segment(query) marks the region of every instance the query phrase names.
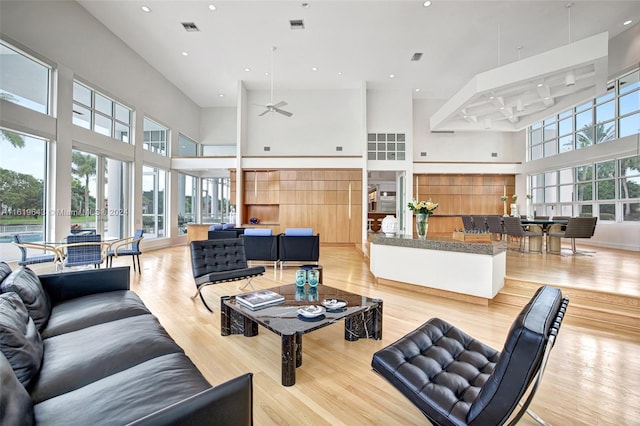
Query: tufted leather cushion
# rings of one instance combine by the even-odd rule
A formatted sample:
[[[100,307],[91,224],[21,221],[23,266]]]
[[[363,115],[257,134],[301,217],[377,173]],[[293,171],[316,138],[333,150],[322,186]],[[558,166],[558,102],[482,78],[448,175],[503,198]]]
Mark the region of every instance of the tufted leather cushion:
[[[463,424],[466,414],[481,388],[490,376],[499,357],[498,351],[478,341],[441,319],[434,318],[388,347],[374,354],[372,365],[375,370],[379,372],[393,384],[432,420],[444,424]],[[447,417],[453,417],[454,421],[447,421]]]
[[[193,241],[190,245],[191,251],[192,271],[196,282],[196,286],[206,283],[229,281],[239,280],[250,276],[261,275],[265,270],[263,266],[248,268],[244,247],[244,240],[240,238],[235,239],[221,239],[197,241]]]
[[[37,376],[41,365],[43,354],[43,343],[34,323],[21,299],[16,293],[10,292],[0,294],[0,349],[11,365],[17,378],[24,387],[28,388],[33,379]]]
[[[21,298],[36,326],[39,332],[45,328],[51,313],[51,303],[48,295],[41,285],[39,277],[28,267],[20,267],[11,273],[0,285],[0,292],[15,292]]]

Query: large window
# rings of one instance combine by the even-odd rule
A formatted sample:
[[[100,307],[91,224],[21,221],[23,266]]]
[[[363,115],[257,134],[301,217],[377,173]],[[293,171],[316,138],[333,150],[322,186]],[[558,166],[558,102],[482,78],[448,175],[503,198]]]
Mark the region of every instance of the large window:
[[[50,96],[50,86],[51,68],[0,40],[0,99],[8,101],[45,114],[49,114]]]
[[[538,215],[573,216],[596,216],[605,221],[640,221],[640,155],[616,160],[611,160],[589,164],[585,164],[570,168],[547,172],[531,176],[530,181],[534,211]]]
[[[73,124],[124,142],[130,142],[131,126],[131,122],[132,116],[131,109],[119,103],[81,83],[74,81],[73,86]]]
[[[166,171],[156,168],[143,166],[143,213],[143,226],[145,233],[145,238],[158,238],[166,236],[165,229],[166,195]]]
[[[0,259],[11,260],[19,259],[19,249],[11,244],[13,234],[20,234],[24,241],[41,241],[46,240],[46,232],[47,222],[55,213],[47,209],[46,200],[47,153],[48,149],[48,142],[42,139],[0,128],[0,195]]]
[[[232,222],[230,215],[230,182],[229,178],[202,178],[202,223],[228,223]]]
[[[640,133],[640,71],[634,71],[609,84],[606,94],[588,101],[530,126],[528,133],[529,161],[547,157],[575,149],[580,149],[635,134]]]
[[[193,156],[198,156],[198,144],[191,139],[179,133],[179,139],[178,156],[182,157]]]
[[[151,151],[164,156],[167,155],[169,135],[169,129],[161,125],[150,119],[145,117],[144,120],[144,149]]]
[[[197,178],[186,174],[178,173],[178,198],[177,202],[178,212],[178,235],[186,234],[187,226],[188,223],[196,221],[197,191]]]

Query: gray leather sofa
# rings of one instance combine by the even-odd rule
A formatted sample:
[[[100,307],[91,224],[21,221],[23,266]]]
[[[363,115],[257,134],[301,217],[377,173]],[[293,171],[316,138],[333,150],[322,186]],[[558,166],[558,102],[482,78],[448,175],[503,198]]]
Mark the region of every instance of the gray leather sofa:
[[[0,262],[0,416],[0,425],[94,425],[105,424],[114,425],[207,424],[252,425],[252,374],[248,373],[213,388],[133,291],[129,290],[129,267],[69,272],[38,276],[29,269],[21,267],[12,272],[6,263]]]

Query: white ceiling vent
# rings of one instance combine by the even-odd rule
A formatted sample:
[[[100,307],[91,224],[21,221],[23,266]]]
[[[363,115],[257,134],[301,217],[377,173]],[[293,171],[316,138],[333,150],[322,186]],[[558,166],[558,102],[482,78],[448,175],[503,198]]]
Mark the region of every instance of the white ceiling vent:
[[[305,28],[304,26],[304,22],[302,19],[298,19],[296,20],[290,20],[290,28],[293,30],[301,30]]]
[[[422,57],[423,53],[417,52],[413,54],[411,58],[411,61],[420,61]]]
[[[198,32],[199,30],[195,23],[191,22],[182,22],[182,25],[187,32]]]

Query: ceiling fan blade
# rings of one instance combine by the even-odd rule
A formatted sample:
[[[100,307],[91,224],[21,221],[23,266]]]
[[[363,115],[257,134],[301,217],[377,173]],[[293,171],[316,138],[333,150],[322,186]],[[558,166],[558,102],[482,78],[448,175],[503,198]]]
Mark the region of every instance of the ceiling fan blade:
[[[259,116],[263,116],[272,110],[269,109],[266,109],[265,111],[257,115]]]
[[[281,101],[276,104],[272,106],[275,108],[280,108],[287,105],[287,102],[283,101]]]
[[[293,114],[290,112],[283,110],[274,107],[273,109],[274,111],[279,113],[288,117],[291,117]]]

